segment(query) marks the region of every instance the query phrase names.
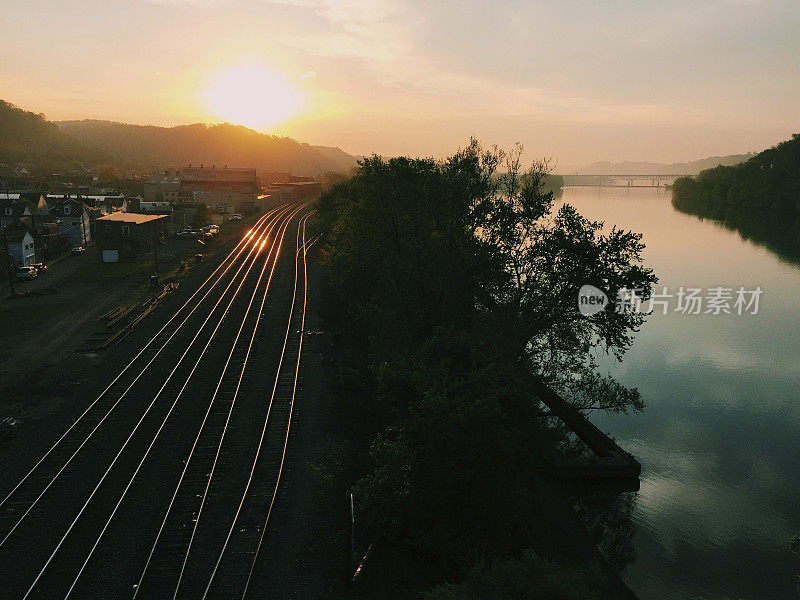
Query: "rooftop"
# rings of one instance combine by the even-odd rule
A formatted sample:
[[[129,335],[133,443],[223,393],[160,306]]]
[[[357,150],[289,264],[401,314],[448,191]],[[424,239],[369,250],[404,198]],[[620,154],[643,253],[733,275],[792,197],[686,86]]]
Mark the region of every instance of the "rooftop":
[[[169,215],[149,215],[134,213],[127,213],[119,211],[99,218],[96,221],[112,221],[130,223],[141,224],[155,220],[167,218]]]

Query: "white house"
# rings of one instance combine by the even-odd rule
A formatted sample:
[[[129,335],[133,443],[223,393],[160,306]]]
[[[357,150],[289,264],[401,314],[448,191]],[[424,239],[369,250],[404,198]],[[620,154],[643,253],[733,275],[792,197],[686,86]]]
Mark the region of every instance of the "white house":
[[[28,231],[24,230],[10,232],[7,235],[9,252],[16,267],[29,266],[36,262],[34,239]]]

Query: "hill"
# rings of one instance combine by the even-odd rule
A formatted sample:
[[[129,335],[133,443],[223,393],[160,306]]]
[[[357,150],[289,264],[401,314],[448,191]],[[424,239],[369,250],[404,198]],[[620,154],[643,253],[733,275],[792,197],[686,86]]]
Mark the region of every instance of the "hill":
[[[675,207],[686,212],[694,212],[716,206],[729,206],[754,208],[764,212],[800,212],[800,134],[794,134],[791,139],[758,154],[741,164],[733,166],[720,166],[702,171],[696,178],[684,177],[674,181],[672,202]]]
[[[0,163],[13,164],[21,163],[36,171],[45,171],[76,167],[83,163],[95,164],[105,161],[102,153],[88,149],[53,123],[46,120],[44,115],[23,110],[5,101],[0,100]]]
[[[564,174],[603,175],[621,174],[636,175],[657,175],[676,174],[695,175],[706,169],[712,168],[721,165],[729,166],[744,162],[753,156],[753,153],[710,157],[689,162],[669,163],[635,162],[628,161],[620,162],[601,161],[593,163],[587,166],[574,169],[566,168],[559,170]]]
[[[254,166],[261,173],[283,172],[298,175],[315,176],[329,171],[346,172],[356,166],[357,158],[337,148],[311,145],[289,138],[266,135],[245,127],[228,124],[214,125],[196,124],[166,128],[93,120],[51,122],[42,114],[35,114],[0,99],[0,163],[12,165],[20,164],[35,173],[71,170],[81,167],[95,167],[110,163],[133,173],[147,173],[169,167],[178,168],[185,164],[228,164],[232,166]]]
[[[170,127],[145,126],[94,120],[58,122],[59,129],[87,147],[109,156],[113,162],[123,167],[145,170],[201,163],[222,165],[253,166],[261,172],[287,172],[299,175],[315,175],[330,171],[347,171],[356,165],[357,158],[337,148],[311,145],[289,138],[267,135],[242,126],[227,124],[212,125],[198,124]]]

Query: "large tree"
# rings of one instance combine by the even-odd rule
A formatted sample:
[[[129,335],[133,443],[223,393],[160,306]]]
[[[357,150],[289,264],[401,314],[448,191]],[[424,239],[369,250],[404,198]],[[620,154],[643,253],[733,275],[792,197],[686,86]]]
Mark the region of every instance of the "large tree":
[[[644,299],[656,277],[641,264],[642,236],[585,219],[567,203],[556,207],[552,192],[545,188],[548,165],[542,160],[523,170],[521,146],[509,152],[482,148],[475,140],[447,160],[368,157],[354,175],[320,197],[318,226],[326,233],[323,253],[330,278],[350,311],[348,326],[368,342],[377,411],[384,418],[372,449],[376,468],[354,487],[362,511],[383,515],[384,533],[407,569],[414,563],[423,575],[457,573],[477,549],[492,556],[533,546],[544,534],[536,500],[536,467],[562,438],[562,431],[549,426],[535,392],[542,382],[557,390],[578,408],[641,409],[639,395],[600,373],[592,353],[599,348],[621,357],[644,318],[640,313],[608,309],[588,318],[578,312],[577,291],[587,283],[603,289],[613,299],[621,289],[640,289]]]

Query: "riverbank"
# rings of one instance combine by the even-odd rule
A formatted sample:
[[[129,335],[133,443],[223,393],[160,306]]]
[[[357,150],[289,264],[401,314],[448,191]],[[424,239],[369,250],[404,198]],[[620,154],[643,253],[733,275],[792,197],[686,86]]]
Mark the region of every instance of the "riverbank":
[[[703,171],[696,177],[683,177],[676,180],[673,186],[672,202],[676,209],[692,213],[728,206],[738,208],[749,208],[782,214],[800,214],[800,177],[797,172],[797,166],[800,162],[800,134],[795,134],[792,138],[758,154],[741,164],[733,166],[720,166]]]

